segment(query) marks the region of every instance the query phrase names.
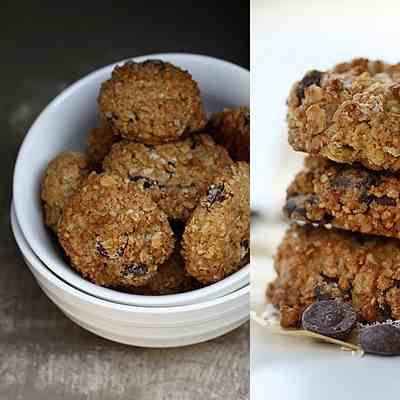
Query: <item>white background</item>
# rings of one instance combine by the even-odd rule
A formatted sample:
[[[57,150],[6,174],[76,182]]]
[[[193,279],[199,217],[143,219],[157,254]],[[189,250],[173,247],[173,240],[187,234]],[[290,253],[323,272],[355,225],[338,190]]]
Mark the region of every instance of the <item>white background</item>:
[[[286,100],[290,87],[295,80],[301,79],[308,69],[326,69],[336,63],[358,57],[381,58],[388,62],[400,62],[400,1],[365,1],[261,0],[251,0],[251,35],[252,153],[252,207],[258,209],[268,218],[261,222],[256,223],[252,231],[252,286],[252,306],[256,309],[263,308],[266,281],[271,278],[272,264],[269,255],[274,249],[282,234],[284,225],[280,215],[286,187],[293,175],[301,167],[301,158],[288,149],[285,122]],[[252,323],[251,362],[251,400],[279,399],[284,400],[340,399],[376,399],[377,395],[382,395],[386,399],[398,398],[396,390],[400,368],[400,358],[376,358],[372,357],[356,358],[329,345],[320,345],[292,338],[272,336]]]

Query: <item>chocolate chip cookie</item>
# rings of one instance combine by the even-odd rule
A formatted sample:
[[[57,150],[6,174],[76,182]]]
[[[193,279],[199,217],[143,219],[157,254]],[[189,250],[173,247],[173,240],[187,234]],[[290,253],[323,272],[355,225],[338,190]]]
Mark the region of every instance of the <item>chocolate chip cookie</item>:
[[[250,112],[249,108],[244,106],[238,108],[226,109],[222,112],[213,115],[207,125],[207,129],[212,135],[215,141],[228,149],[230,155],[234,161],[243,161],[250,162]]]
[[[249,198],[250,185],[249,180],[249,165],[244,162],[240,162],[225,169],[221,175],[209,187],[206,194],[200,199],[200,203],[194,211],[186,226],[182,242],[182,253],[188,273],[204,284],[215,282],[222,279],[242,266],[241,261],[246,258],[249,252],[250,213]]]
[[[147,193],[171,219],[187,220],[196,206],[199,200],[215,177],[227,166],[232,165],[232,161],[224,148],[215,144],[212,138],[206,134],[195,134],[183,140],[159,145],[147,145],[125,140],[113,145],[111,152],[104,160],[104,170],[118,174],[134,183]]]
[[[81,188],[70,199],[64,209],[58,232],[60,242],[72,264],[84,277],[99,285],[106,286],[143,286],[155,275],[158,269],[170,256],[174,248],[174,237],[168,221],[167,217],[150,198],[133,184],[116,175],[104,173],[100,174],[91,173]]]
[[[70,197],[81,185],[89,173],[88,161],[85,155],[77,152],[63,152],[50,162],[45,171],[42,181],[41,199],[43,200],[43,204],[45,219],[45,224],[55,232],[57,232],[59,223],[62,213],[63,208]]]
[[[389,318],[400,319],[400,242],[396,239],[360,234],[334,229],[327,229],[310,225],[299,226],[294,223],[287,232],[277,252],[275,259],[276,280],[270,284],[267,290],[267,296],[273,305],[281,310],[281,325],[286,328],[298,326],[304,309],[317,300],[339,298],[352,303],[359,321],[379,321]]]
[[[289,142],[295,150],[306,152],[313,155],[319,155],[341,163],[350,163],[359,162],[369,169],[396,171],[400,170],[400,64],[386,64],[381,61],[371,61],[367,59],[356,59],[350,62],[336,65],[332,70],[324,71],[311,70],[293,86],[288,101],[288,114]]]
[[[360,165],[350,165],[334,163],[326,159],[309,157],[305,162],[305,169],[298,174],[288,189],[286,205],[284,211],[291,219],[320,224],[331,224],[338,228],[370,234],[382,235],[400,238],[400,179],[394,174],[387,172],[380,173],[368,170]]]
[[[178,140],[183,134],[203,129],[205,122],[205,117],[198,86],[189,73],[167,62],[156,60],[148,60],[143,62],[128,62],[124,65],[115,67],[109,80],[102,84],[98,100],[99,105],[102,115],[106,118],[113,130],[128,139],[148,144],[157,144]]]

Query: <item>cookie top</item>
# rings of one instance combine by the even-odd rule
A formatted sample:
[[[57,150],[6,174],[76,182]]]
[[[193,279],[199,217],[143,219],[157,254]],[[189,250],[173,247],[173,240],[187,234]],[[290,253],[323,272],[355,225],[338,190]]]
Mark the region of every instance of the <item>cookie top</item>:
[[[281,312],[281,326],[286,327],[298,326],[303,309],[318,299],[339,298],[351,302],[357,313],[359,320],[374,321],[390,318],[400,319],[400,289],[397,283],[400,278],[400,242],[395,239],[358,234],[336,229],[315,228],[311,225],[299,226],[294,223],[287,232],[277,252],[275,259],[276,280],[269,287],[267,293],[269,299]]]
[[[101,112],[108,121],[114,131],[126,138],[148,144],[157,144],[178,140],[184,133],[196,131],[204,127],[204,112],[198,86],[189,73],[167,62],[156,60],[149,60],[142,62],[128,62],[124,65],[115,67],[109,80],[102,84],[98,100]]]
[[[216,145],[212,138],[206,134],[197,134],[180,141],[166,144],[151,146],[125,140],[113,145],[111,152],[104,160],[104,170],[115,173],[135,183],[151,197],[168,216],[173,219],[187,220],[196,206],[200,197],[205,191],[214,178],[223,168],[233,163],[226,150],[220,146]]]
[[[305,168],[296,177],[288,189],[286,206],[284,211],[291,219],[320,224],[330,224],[339,228],[371,234],[390,236],[400,238],[400,179],[395,175],[387,172],[381,173],[368,170],[360,165],[350,165],[334,163],[326,159],[310,157],[305,162]]]
[[[249,107],[243,107],[228,109],[213,115],[207,125],[207,129],[211,134],[216,142],[226,148],[234,161],[243,161],[250,162],[250,112]]]
[[[188,222],[182,240],[182,252],[187,272],[201,282],[206,284],[218,281],[240,268],[241,262],[247,255],[249,251],[250,214],[249,197],[250,184],[249,179],[249,165],[244,162],[240,162],[224,169],[220,177],[216,178],[203,197]]]
[[[89,173],[88,164],[88,160],[84,154],[76,152],[63,152],[50,162],[46,169],[42,179],[41,198],[44,203],[45,224],[55,232],[57,232],[59,221],[64,207],[67,201],[70,197],[80,186]]]
[[[174,247],[174,238],[167,217],[149,197],[134,185],[124,180],[118,176],[105,173],[100,174],[92,173],[78,192],[73,195],[64,209],[62,219],[59,226],[59,236],[60,242],[74,267],[86,278],[99,285],[106,286],[141,286],[147,283],[157,271],[159,265],[164,263],[170,255]]]
[[[115,135],[106,120],[102,119],[100,123],[100,126],[92,130],[89,134],[87,141],[87,149],[86,153],[90,164],[96,167],[101,166],[102,162],[104,158],[110,151],[113,144],[119,140],[119,136]]]
[[[350,163],[359,162],[369,169],[398,171],[400,167],[400,64],[389,65],[379,61],[372,61],[365,59],[356,59],[348,63],[337,64],[332,70],[322,72],[317,70],[309,71],[302,79],[293,85],[288,101],[288,114],[289,142],[295,150],[322,156],[341,163]]]

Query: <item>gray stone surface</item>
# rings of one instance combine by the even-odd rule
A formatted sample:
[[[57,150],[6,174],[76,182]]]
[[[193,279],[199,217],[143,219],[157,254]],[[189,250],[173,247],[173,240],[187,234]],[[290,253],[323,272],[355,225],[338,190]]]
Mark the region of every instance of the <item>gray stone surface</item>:
[[[0,18],[1,33],[0,37],[1,59],[0,122],[0,342],[0,400],[27,399],[31,400],[62,399],[86,400],[121,399],[150,400],[247,399],[249,388],[249,329],[246,325],[219,339],[190,347],[163,350],[134,348],[106,341],[83,330],[70,321],[46,298],[25,266],[14,243],[9,226],[9,211],[13,165],[18,148],[29,126],[46,104],[65,87],[83,75],[101,66],[126,57],[161,51],[187,51],[212,55],[234,61],[247,67],[249,62],[249,33],[247,4],[241,9],[226,8],[222,3],[216,9],[213,2],[192,8],[174,9],[171,4],[165,3],[164,9],[142,9],[131,2],[131,9],[119,8],[105,9],[102,4],[89,2],[86,10],[84,2],[76,9],[54,2],[54,8],[38,6],[38,2],[11,3],[3,2]]]

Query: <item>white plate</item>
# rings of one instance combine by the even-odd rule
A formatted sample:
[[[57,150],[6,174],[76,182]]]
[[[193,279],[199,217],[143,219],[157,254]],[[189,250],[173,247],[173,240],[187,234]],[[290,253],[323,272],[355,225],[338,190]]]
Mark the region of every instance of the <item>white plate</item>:
[[[97,286],[83,279],[66,263],[48,230],[44,227],[40,191],[40,185],[42,174],[49,161],[63,150],[83,149],[88,131],[98,123],[97,98],[100,84],[108,79],[115,64],[89,74],[65,90],[51,102],[32,125],[20,149],[16,163],[13,186],[15,208],[19,224],[30,246],[43,263],[62,279],[80,290],[103,299],[123,304],[153,307],[192,304],[222,296],[245,286],[249,283],[249,266],[210,286],[182,294],[161,296],[143,296],[128,294]],[[138,61],[157,58],[169,61],[189,71],[199,84],[206,110],[210,113],[224,108],[249,104],[250,75],[248,70],[225,61],[209,57],[190,54],[153,54],[132,59]]]

